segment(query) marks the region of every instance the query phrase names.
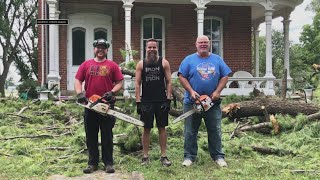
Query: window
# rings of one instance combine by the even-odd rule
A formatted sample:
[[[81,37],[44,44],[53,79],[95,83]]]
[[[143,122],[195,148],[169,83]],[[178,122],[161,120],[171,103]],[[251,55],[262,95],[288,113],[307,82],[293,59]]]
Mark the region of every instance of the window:
[[[94,40],[101,38],[108,40],[107,37],[107,30],[103,28],[98,28],[94,29]]]
[[[219,18],[213,17],[209,17],[204,19],[204,35],[208,36],[211,41],[211,49],[210,51],[215,54],[217,54],[221,56],[223,55],[223,45],[222,41],[223,29],[222,20]]]
[[[85,29],[80,27],[77,27],[72,29],[72,61],[73,65],[80,65],[83,61],[84,63],[85,57],[85,35],[86,31]]]
[[[159,49],[158,47],[159,55],[160,56],[164,56],[165,52],[164,42],[164,20],[162,17],[158,16],[149,16],[151,15],[142,17],[142,33],[141,48],[142,49],[141,53],[141,57],[145,58],[146,50],[145,51],[146,42],[148,39],[153,38],[157,40],[159,44]]]

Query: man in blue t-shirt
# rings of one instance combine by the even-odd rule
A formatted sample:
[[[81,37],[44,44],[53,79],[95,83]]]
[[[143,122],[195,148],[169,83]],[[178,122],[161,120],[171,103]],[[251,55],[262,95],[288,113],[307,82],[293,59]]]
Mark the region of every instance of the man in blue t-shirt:
[[[180,65],[178,74],[180,83],[186,90],[184,97],[184,112],[191,110],[196,99],[196,96],[207,95],[211,98],[215,105],[207,111],[202,113],[197,113],[185,119],[184,136],[184,160],[182,164],[185,166],[190,166],[196,159],[198,149],[197,142],[197,136],[202,117],[204,120],[208,135],[208,141],[210,156],[219,166],[223,167],[228,166],[224,159],[224,154],[222,150],[221,129],[221,122],[222,114],[220,106],[220,94],[228,81],[228,76],[231,72],[231,70],[226,64],[220,56],[210,53],[210,42],[208,36],[198,36],[196,43],[197,52],[190,55],[185,58]]]

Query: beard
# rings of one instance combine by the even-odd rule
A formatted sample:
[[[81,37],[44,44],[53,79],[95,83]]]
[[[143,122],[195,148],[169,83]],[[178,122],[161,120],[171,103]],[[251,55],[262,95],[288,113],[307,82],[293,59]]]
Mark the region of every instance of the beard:
[[[105,50],[101,49],[97,50],[95,53],[95,57],[101,58],[105,58],[106,56]],[[98,54],[101,53],[103,53],[103,56],[102,57]]]
[[[152,50],[148,52],[146,58],[146,62],[148,65],[152,65],[156,64],[156,63],[158,59],[158,52],[154,50]]]

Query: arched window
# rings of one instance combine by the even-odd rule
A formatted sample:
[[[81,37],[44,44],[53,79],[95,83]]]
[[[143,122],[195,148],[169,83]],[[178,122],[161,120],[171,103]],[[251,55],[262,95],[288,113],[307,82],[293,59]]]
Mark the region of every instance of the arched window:
[[[72,29],[72,61],[73,65],[80,65],[81,63],[85,61],[85,35],[86,31],[84,28],[80,27],[76,27]]]
[[[101,38],[108,40],[107,37],[107,29],[101,28],[97,28],[95,29],[94,30],[94,38],[95,40]]]
[[[211,41],[211,51],[212,53],[220,55],[222,58],[223,54],[223,23],[222,19],[215,17],[206,17],[204,21],[204,35],[208,36]]]
[[[147,15],[142,17],[142,28],[141,50],[141,57],[145,58],[146,50],[145,51],[146,41],[151,38],[152,38],[157,40],[159,44],[159,49],[158,47],[159,55],[160,56],[165,56],[165,41],[164,36],[165,38],[164,31],[164,18],[160,16],[154,15]]]

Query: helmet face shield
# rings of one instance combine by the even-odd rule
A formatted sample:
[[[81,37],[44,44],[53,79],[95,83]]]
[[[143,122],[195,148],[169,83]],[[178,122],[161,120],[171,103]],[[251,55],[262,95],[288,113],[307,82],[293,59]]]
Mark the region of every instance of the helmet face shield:
[[[107,42],[109,41],[105,41],[107,40],[101,38],[101,39],[94,40],[93,45],[93,47],[102,46],[106,48],[107,50],[110,46],[111,45]]]

